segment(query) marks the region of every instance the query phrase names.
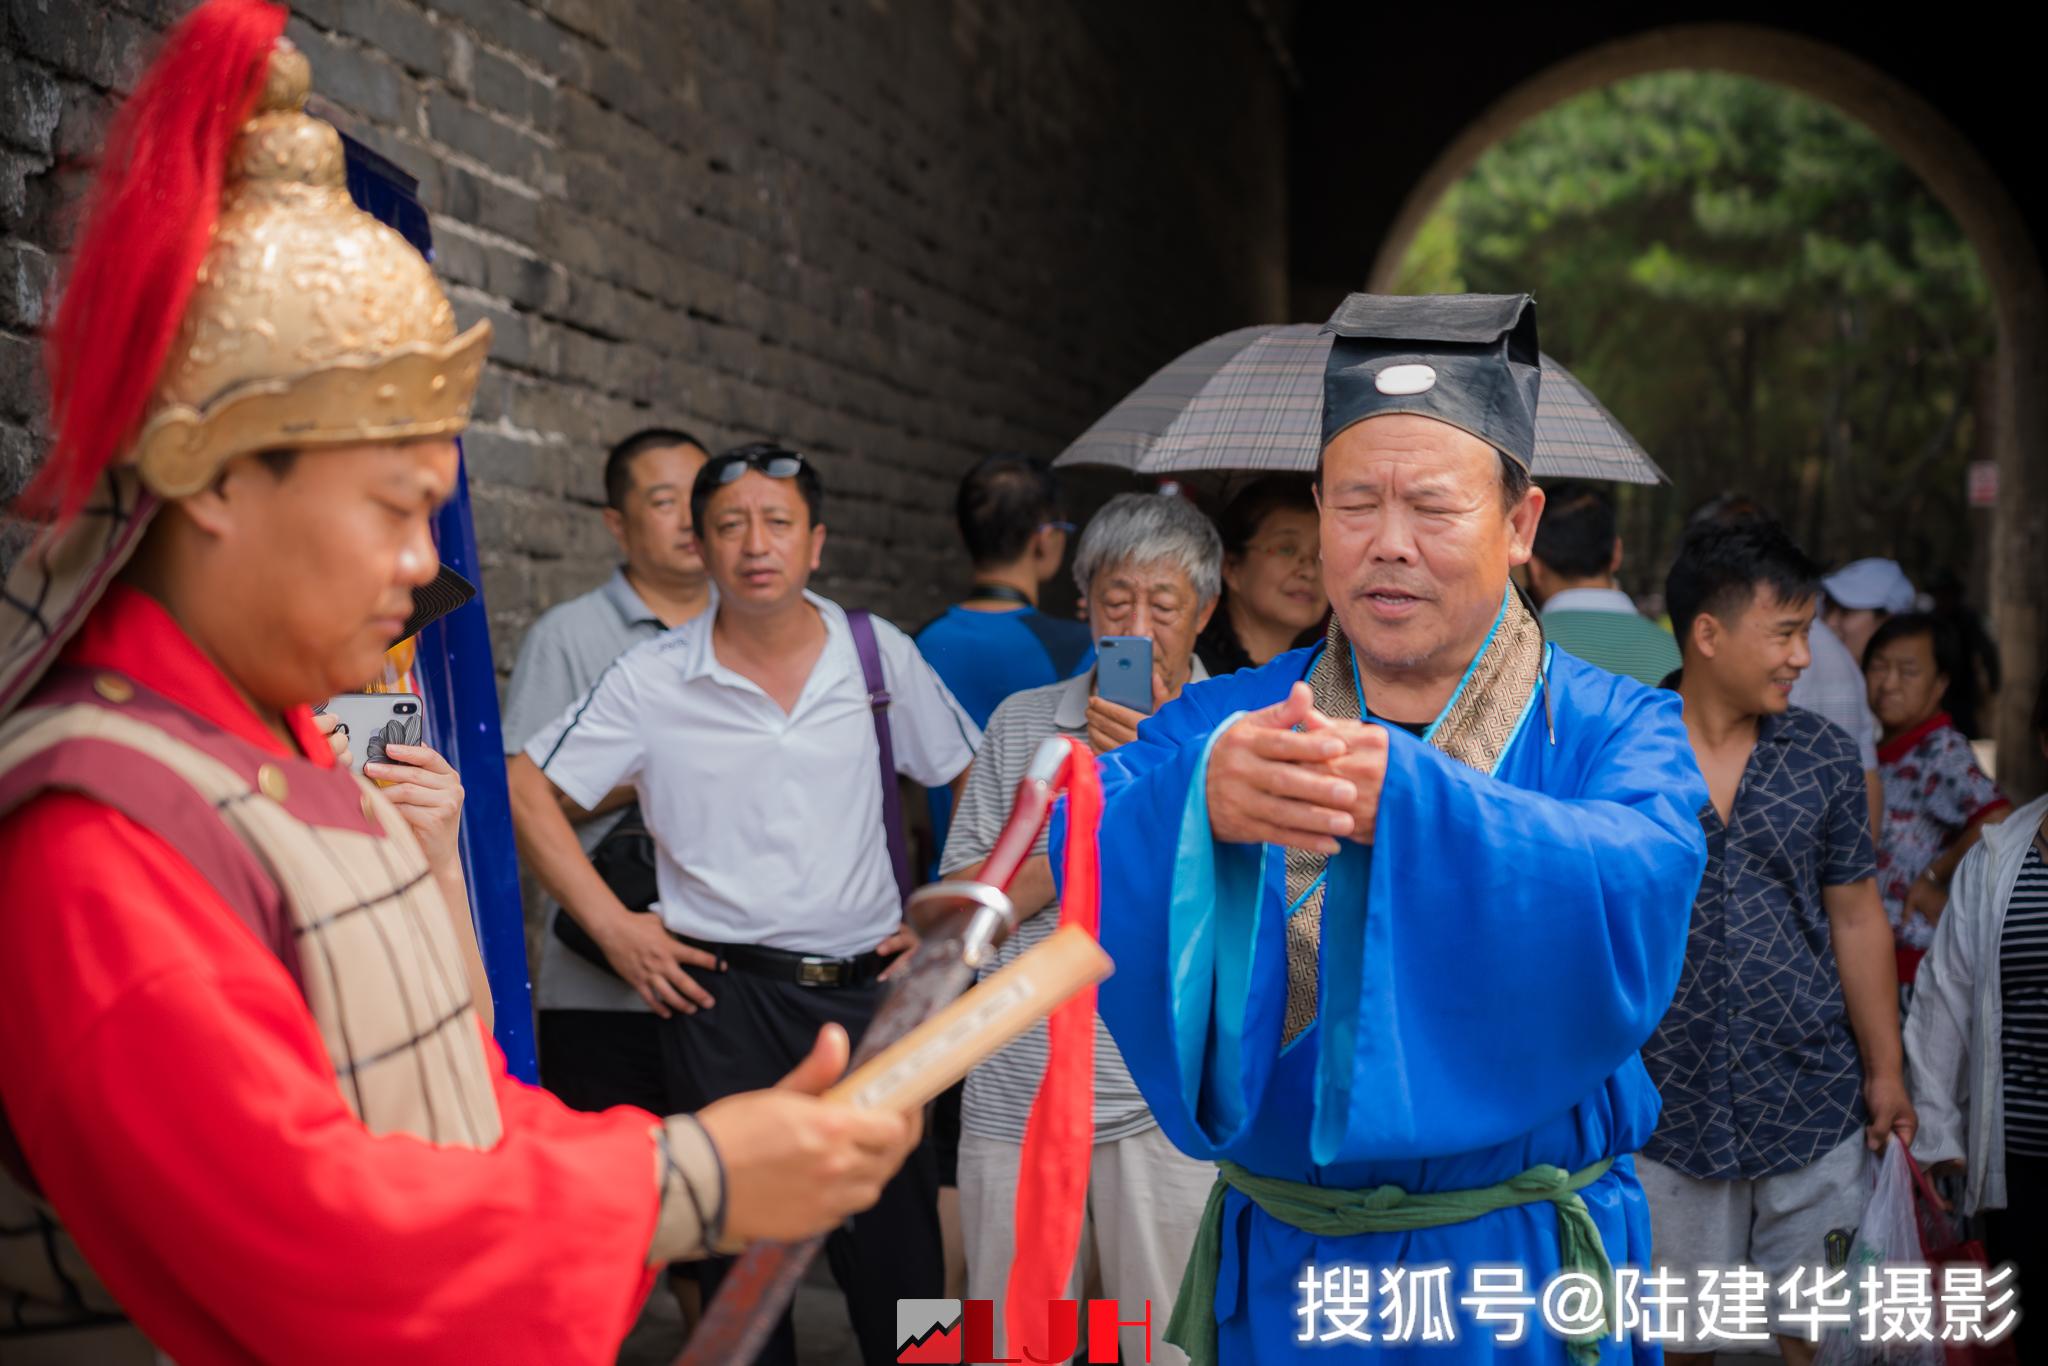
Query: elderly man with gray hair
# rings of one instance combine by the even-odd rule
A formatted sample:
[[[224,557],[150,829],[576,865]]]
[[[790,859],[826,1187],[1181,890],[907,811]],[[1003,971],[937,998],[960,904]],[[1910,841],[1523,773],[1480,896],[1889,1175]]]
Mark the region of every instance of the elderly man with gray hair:
[[[1103,1288],[1089,1296],[1118,1300],[1124,1359],[1183,1363],[1179,1349],[1159,1344],[1215,1173],[1214,1165],[1185,1157],[1162,1134],[1109,1036],[1097,1021],[1094,1065],[1094,1143],[1080,1265],[1098,1267]],[[1109,501],[1081,536],[1073,567],[1094,637],[1146,636],[1153,642],[1154,710],[1206,675],[1193,653],[1194,641],[1214,610],[1220,589],[1222,546],[1216,529],[1193,505],[1173,495],[1126,494]],[[968,1298],[998,1301],[998,1325],[1015,1246],[1014,1206],[1026,1120],[1047,1063],[1047,1031],[1043,1023],[968,1075],[963,1101],[958,1183],[967,1242]],[[1132,739],[1142,715],[1095,696],[1093,669],[1074,678],[1012,694],[992,715],[951,826],[940,863],[946,875],[972,874],[989,855],[1014,792],[1040,742],[1053,735],[1085,737],[1099,753]],[[1043,835],[1009,892],[1026,918],[984,973],[993,972],[1051,934],[1057,923],[1056,893]],[[1145,1356],[1148,1301],[1155,1358]],[[1078,1269],[1068,1296],[1081,1299]]]

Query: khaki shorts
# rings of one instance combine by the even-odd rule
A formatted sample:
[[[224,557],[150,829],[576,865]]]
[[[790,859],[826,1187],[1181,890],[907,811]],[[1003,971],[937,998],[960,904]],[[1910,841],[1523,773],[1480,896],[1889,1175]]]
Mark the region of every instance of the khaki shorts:
[[[1635,1166],[1651,1212],[1653,1263],[1687,1279],[1697,1289],[1701,1269],[1746,1266],[1768,1273],[1774,1291],[1798,1267],[1825,1269],[1827,1236],[1833,1230],[1854,1231],[1871,1191],[1874,1172],[1860,1125],[1851,1135],[1807,1167],[1761,1178],[1725,1180],[1699,1179],[1638,1155]],[[1713,1341],[1701,1343],[1689,1333],[1685,1344],[1713,1346]],[[1689,1316],[1689,1325],[1697,1327],[1698,1313]]]

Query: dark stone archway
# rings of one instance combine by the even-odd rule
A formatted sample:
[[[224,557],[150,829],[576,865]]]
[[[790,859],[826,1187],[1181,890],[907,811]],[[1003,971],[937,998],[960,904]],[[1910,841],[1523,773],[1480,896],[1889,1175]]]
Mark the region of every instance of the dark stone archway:
[[[1668,6],[1633,7],[1625,19],[1595,11],[1495,16],[1469,52],[1449,53],[1433,19],[1374,8],[1369,21],[1354,7],[1317,0],[1302,7],[1294,36],[1304,77],[1293,128],[1291,299],[1297,316],[1319,316],[1347,288],[1386,287],[1417,227],[1442,195],[1490,146],[1536,113],[1583,91],[1644,72],[1681,68],[1725,70],[1781,83],[1823,99],[1869,126],[1928,184],[1973,242],[1990,286],[1999,337],[1991,412],[2001,480],[1992,551],[1991,604],[2008,671],[1998,708],[2000,777],[2010,790],[2026,795],[2048,788],[2048,767],[2028,728],[2028,713],[2048,642],[2048,419],[2048,283],[2036,245],[2048,231],[2031,138],[2030,80],[2019,55],[1964,32],[1864,15],[1761,25],[1734,11],[1721,23]],[[1414,61],[1383,60],[1406,51]]]

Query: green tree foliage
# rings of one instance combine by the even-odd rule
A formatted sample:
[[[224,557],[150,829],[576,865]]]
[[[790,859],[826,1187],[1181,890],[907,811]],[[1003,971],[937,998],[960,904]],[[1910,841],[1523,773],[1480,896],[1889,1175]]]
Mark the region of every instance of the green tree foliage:
[[[1571,367],[1659,461],[1677,487],[1627,495],[1624,515],[1638,591],[1656,587],[1687,509],[1720,491],[1746,491],[1777,512],[1814,553],[1830,560],[1891,553],[1917,574],[1968,567],[1970,527],[1962,490],[1995,335],[1983,281],[1969,242],[1920,181],[1872,133],[1829,106],[1777,86],[1721,73],[1673,71],[1620,82],[1549,109],[1490,150],[1425,223],[1403,266],[1403,291],[1533,291],[1546,350]]]

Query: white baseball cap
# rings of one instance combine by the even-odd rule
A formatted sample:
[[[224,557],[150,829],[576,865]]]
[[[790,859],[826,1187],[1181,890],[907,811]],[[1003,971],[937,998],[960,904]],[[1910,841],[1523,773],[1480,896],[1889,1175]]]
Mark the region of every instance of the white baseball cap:
[[[1917,596],[1910,581],[1896,562],[1885,558],[1866,558],[1851,563],[1823,578],[1822,585],[1830,599],[1844,608],[1881,610],[1893,614],[1913,611]]]

